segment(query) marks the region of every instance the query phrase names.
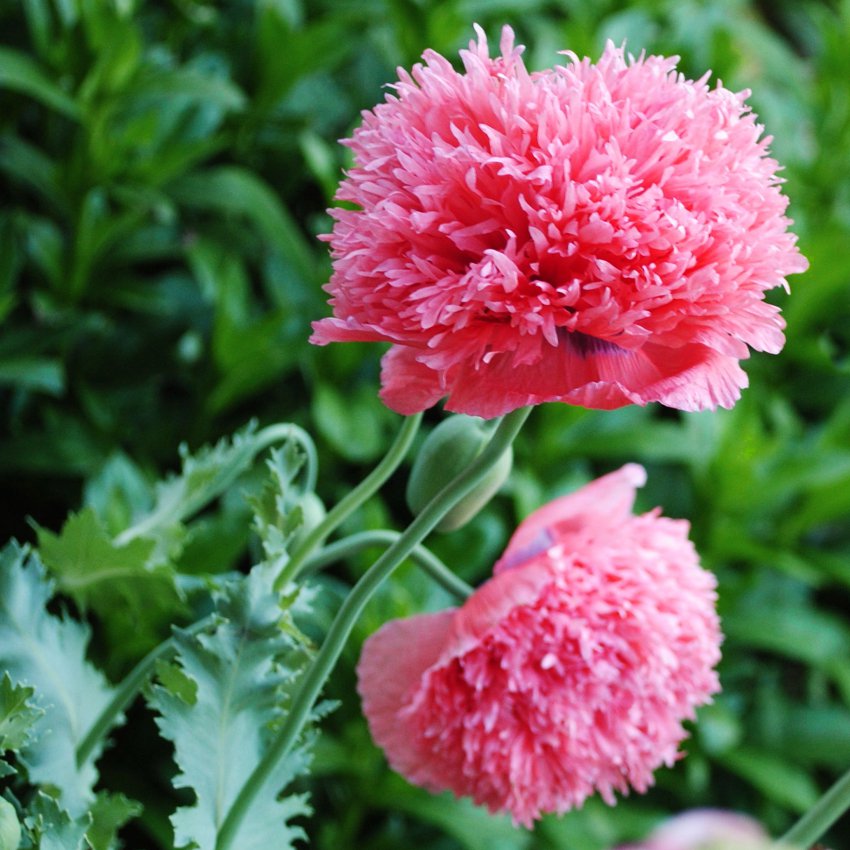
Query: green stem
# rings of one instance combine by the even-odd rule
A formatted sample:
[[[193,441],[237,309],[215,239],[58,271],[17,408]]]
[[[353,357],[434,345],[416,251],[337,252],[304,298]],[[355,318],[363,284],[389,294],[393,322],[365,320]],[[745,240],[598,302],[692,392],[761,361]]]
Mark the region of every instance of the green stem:
[[[275,581],[274,590],[279,593],[299,572],[307,559],[316,547],[352,513],[376,492],[398,467],[409,449],[421,422],[422,414],[420,413],[405,418],[403,425],[396,438],[386,455],[370,474],[356,487],[350,491],[331,509],[323,520],[309,533],[292,553],[290,559]]]
[[[113,726],[118,716],[129,706],[149,677],[158,660],[167,658],[177,650],[176,638],[172,636],[151,650],[130,672],[119,684],[111,700],[102,710],[76,749],[76,766],[81,767],[88,760],[98,744]],[[195,634],[201,631],[214,621],[216,615],[210,615],[198,621],[183,631],[188,634]]]
[[[386,547],[397,542],[401,536],[399,532],[391,530],[374,530],[354,534],[327,546],[308,559],[303,566],[305,570],[317,570],[335,562],[374,546]],[[410,552],[410,558],[441,586],[456,597],[462,602],[472,594],[473,588],[457,576],[433,552],[419,544]]]
[[[229,850],[241,823],[259,792],[280,760],[284,758],[300,734],[316,699],[335,664],[358,617],[377,588],[414,549],[452,508],[478,484],[511,444],[532,408],[523,408],[505,416],[491,441],[480,455],[435,496],[399,537],[360,579],[343,602],[313,663],[302,678],[286,719],[258,765],[246,781],[220,827],[214,850]]]
[[[777,847],[793,847],[808,848],[820,839],[823,835],[850,807],[850,771],[847,771],[818,801],[777,843]]]

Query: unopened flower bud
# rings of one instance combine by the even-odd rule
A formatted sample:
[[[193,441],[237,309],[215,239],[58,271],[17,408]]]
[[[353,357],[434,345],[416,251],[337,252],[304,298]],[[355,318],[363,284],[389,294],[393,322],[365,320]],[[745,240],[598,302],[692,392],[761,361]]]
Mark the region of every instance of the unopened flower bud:
[[[299,545],[307,535],[311,533],[324,519],[327,513],[323,502],[315,492],[309,492],[304,494],[298,503],[301,509],[302,515],[301,523],[295,532],[292,545],[293,549]]]
[[[437,493],[480,454],[488,443],[490,434],[479,418],[462,415],[455,415],[441,422],[426,439],[413,465],[406,492],[407,503],[414,515],[418,515]],[[445,515],[436,527],[438,531],[446,532],[458,529],[470,520],[496,493],[508,477],[512,466],[512,449],[508,448],[479,484]]]
[[[0,850],[15,850],[19,847],[21,836],[21,828],[14,807],[5,799],[0,796]]]

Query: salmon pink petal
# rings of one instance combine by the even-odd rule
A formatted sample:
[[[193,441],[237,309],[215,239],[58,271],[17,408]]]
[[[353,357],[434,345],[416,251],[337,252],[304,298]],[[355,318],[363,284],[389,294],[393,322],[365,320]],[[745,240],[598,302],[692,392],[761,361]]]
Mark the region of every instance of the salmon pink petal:
[[[398,710],[418,684],[425,671],[439,659],[454,612],[447,610],[406,619],[390,621],[368,639],[363,649],[358,667],[358,688],[373,739],[385,752],[392,767],[415,782],[424,782],[427,778],[426,774],[419,779],[423,759],[411,745],[415,740],[399,719]]]
[[[467,601],[460,614],[453,619],[450,631],[446,637],[439,663],[447,663],[471,649],[489,632],[498,625],[515,607],[533,604],[553,579],[553,572],[548,564],[538,561],[509,576],[496,576],[481,587]]]
[[[524,520],[513,534],[503,555],[494,567],[494,574],[513,568],[533,558],[541,552],[558,542],[564,543],[576,533],[593,534],[605,533],[621,524],[632,510],[638,488],[646,483],[646,470],[638,464],[627,464],[618,470],[595,480],[574,493],[563,496],[540,508]]]
[[[409,415],[433,406],[444,396],[446,391],[442,383],[440,374],[424,366],[416,357],[416,350],[403,346],[394,346],[383,356],[381,376],[382,386],[380,398],[393,410],[404,415]]]
[[[447,385],[439,394],[448,394],[446,410],[488,418],[503,415],[518,407],[550,401],[559,401],[596,409],[613,409],[627,405],[659,402],[678,409],[693,411],[720,406],[730,409],[740,396],[740,390],[747,385],[747,377],[735,358],[700,345],[669,348],[649,343],[636,350],[565,336],[558,348],[546,347],[537,361],[531,364],[517,364],[509,353],[492,357],[485,370],[468,361],[444,373],[434,369],[429,379],[420,367],[421,381],[429,380],[436,393],[441,377]],[[410,351],[407,356],[425,361],[427,355]],[[389,397],[383,399],[400,412]]]

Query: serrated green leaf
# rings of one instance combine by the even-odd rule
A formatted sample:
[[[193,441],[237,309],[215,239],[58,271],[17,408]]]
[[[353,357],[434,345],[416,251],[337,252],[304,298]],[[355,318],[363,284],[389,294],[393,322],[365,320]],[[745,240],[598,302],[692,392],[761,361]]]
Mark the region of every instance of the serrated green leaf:
[[[46,607],[52,595],[52,587],[45,577],[43,567],[37,556],[13,542],[0,551],[0,667],[8,671],[12,679],[36,689],[32,703],[45,711],[34,725],[34,741],[20,750],[19,759],[26,766],[31,783],[57,788],[62,806],[75,816],[85,811],[93,799],[92,787],[98,778],[94,763],[102,748],[96,749],[85,763],[77,766],[75,749],[113,695],[103,675],[86,661],[86,652],[90,634],[87,626],[71,619],[49,615]]]
[[[54,798],[40,791],[29,805],[27,815],[24,820],[25,829],[33,840],[33,845],[41,850],[81,850],[85,845],[85,833],[90,821],[88,812],[74,818],[59,805]]]
[[[247,576],[231,583],[218,605],[222,620],[212,633],[193,636],[178,631],[178,665],[197,685],[193,704],[160,684],[153,687],[150,703],[159,713],[158,724],[163,735],[174,743],[179,773],[174,785],[194,790],[196,804],[179,808],[173,817],[176,846],[214,847],[220,825],[250,774],[264,755],[273,726],[280,718],[287,699],[286,688],[307,657],[288,632],[280,627],[286,618],[272,589],[274,572],[258,566]],[[304,832],[289,822],[293,817],[309,813],[305,797],[295,794],[278,800],[281,790],[306,769],[309,760],[306,746],[302,743],[275,769],[232,841],[241,850],[265,850],[270,847],[289,848]]]
[[[151,538],[138,538],[119,546],[109,536],[92,508],[85,508],[79,513],[69,515],[59,535],[38,527],[39,551],[43,562],[57,582],[58,589],[72,598],[83,611],[93,610],[105,625],[124,655],[131,657],[141,655],[161,640],[168,626],[182,610],[183,604],[175,584],[175,569],[155,552],[156,540]]]
[[[86,832],[86,838],[92,850],[110,850],[114,847],[117,830],[132,818],[138,816],[142,811],[142,806],[138,803],[129,799],[122,794],[99,794],[90,811],[91,823]]]
[[[289,441],[280,449],[273,449],[267,462],[269,477],[259,495],[249,500],[254,513],[253,526],[261,541],[267,561],[280,563],[280,559],[286,556],[289,542],[303,523],[303,511],[298,501],[304,494],[294,485],[304,465],[304,455],[295,441]]]
[[[191,706],[197,702],[197,682],[178,665],[161,659],[156,663],[156,678],[161,686],[173,696],[183,701],[186,705]]]
[[[96,475],[86,481],[83,493],[84,505],[92,507],[110,535],[117,535],[151,510],[153,495],[153,488],[139,468],[127,455],[120,451],[116,451],[109,458]]]
[[[180,448],[182,467],[180,474],[172,476],[157,485],[154,505],[150,513],[133,526],[117,536],[114,542],[120,547],[137,538],[155,536],[167,533],[226,490],[242,472],[248,469],[260,447],[256,440],[256,427],[252,424],[229,439],[223,439],[213,446],[204,446],[193,455],[184,444]]]
[[[14,684],[6,670],[0,683],[0,776],[7,775],[11,768],[3,768],[2,752],[8,750],[19,750],[31,742],[34,725],[43,712],[30,701],[35,691],[30,687]]]

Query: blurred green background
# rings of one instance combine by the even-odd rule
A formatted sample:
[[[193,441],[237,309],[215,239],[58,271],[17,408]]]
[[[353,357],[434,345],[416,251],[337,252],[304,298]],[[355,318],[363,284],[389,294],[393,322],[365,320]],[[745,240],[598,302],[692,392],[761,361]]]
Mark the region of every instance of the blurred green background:
[[[409,67],[428,46],[454,58],[480,22],[496,44],[502,23],[514,26],[531,67],[551,66],[564,48],[596,58],[608,37],[631,50],[681,55],[681,70],[694,79],[709,69],[730,89],[747,89],[783,166],[791,214],[812,270],[791,280],[792,294],[772,293],[788,321],[788,345],[779,357],[756,355],[746,365],[752,385],[734,411],[688,415],[653,407],[601,412],[548,404],[535,412],[517,447],[515,473],[499,498],[463,531],[433,541],[433,548],[468,581],[481,581],[518,520],[544,501],[629,460],[646,464],[650,478],[639,505],[690,519],[703,560],[720,578],[725,640],[722,695],[701,713],[684,761],[659,773],[656,789],[609,808],[595,800],[565,818],[544,820],[533,836],[448,797],[432,797],[391,774],[369,740],[352,683],[359,642],[388,618],[448,604],[448,598],[407,567],[370,607],[327,692],[341,704],[325,722],[310,789],[316,814],[306,826],[314,847],[326,850],[422,846],[439,850],[599,850],[636,837],[666,813],[704,804],[746,810],[780,833],[850,764],[850,99],[850,3],[845,0],[445,0],[229,0],[215,4],[191,0],[4,0],[0,5],[0,464],[3,536],[34,541],[33,523],[56,531],[69,511],[91,503],[106,526],[119,529],[130,495],[176,465],[181,440],[196,448],[252,420],[298,422],[316,437],[321,451],[320,494],[331,504],[382,456],[400,420],[377,401],[379,347],[354,344],[317,349],[307,345],[310,321],[328,314],[322,286],[330,274],[326,248],[318,242],[347,153],[339,144],[395,78],[395,66]],[[146,814],[124,832],[127,847],[168,847],[171,759],[144,709],[136,708],[103,767],[104,783],[146,803]],[[220,572],[250,563],[248,509],[239,488],[198,521],[175,566],[184,573]],[[167,632],[167,618],[125,644],[105,611],[96,623],[96,655],[114,677]],[[351,522],[350,529],[405,524],[401,474]],[[322,616],[331,617],[340,597],[370,561],[365,556],[319,579]],[[850,817],[829,836],[832,850],[850,849]]]

